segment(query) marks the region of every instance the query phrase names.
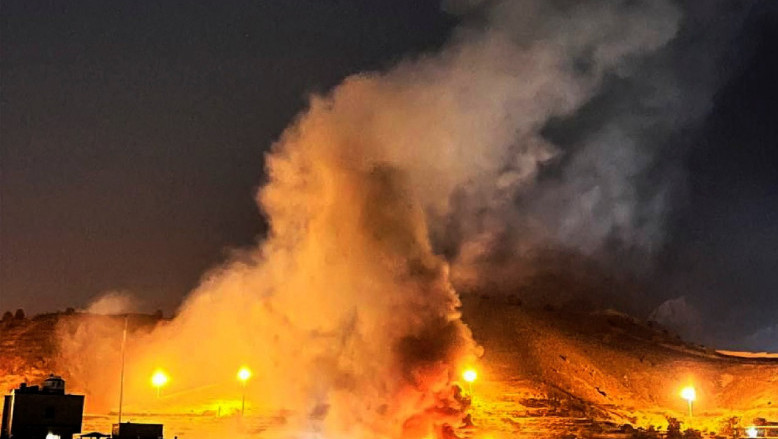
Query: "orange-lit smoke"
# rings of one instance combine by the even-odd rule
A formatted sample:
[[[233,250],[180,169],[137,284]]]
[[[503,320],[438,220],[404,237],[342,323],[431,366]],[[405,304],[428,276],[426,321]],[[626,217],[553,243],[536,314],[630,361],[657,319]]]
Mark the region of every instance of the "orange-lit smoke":
[[[458,424],[466,404],[452,383],[478,352],[467,327],[458,318],[458,298],[450,282],[448,263],[434,251],[430,236],[444,228],[453,194],[465,192],[479,203],[467,212],[468,250],[477,255],[485,235],[503,226],[496,220],[514,195],[532,184],[539,166],[556,153],[538,132],[549,117],[573,112],[591,96],[603,75],[627,57],[663,45],[674,30],[673,8],[660,1],[621,16],[623,10],[600,3],[590,11],[574,10],[573,17],[593,25],[578,27],[575,40],[551,27],[534,29],[532,37],[520,42],[507,25],[482,32],[462,31],[442,53],[406,62],[386,73],[357,75],[348,79],[328,95],[312,98],[309,109],[286,131],[267,156],[268,183],[259,191],[258,202],[270,221],[270,236],[256,248],[236,254],[230,262],[210,273],[184,303],[177,317],[145,335],[134,331],[127,344],[125,411],[215,409],[241,397],[235,371],[244,365],[254,372],[245,389],[250,413],[284,414],[291,436],[314,431],[328,438],[421,438],[440,434],[445,424]],[[62,358],[76,385],[88,392],[93,409],[117,409],[121,318],[111,322],[70,328],[63,332]],[[148,382],[155,369],[165,369],[171,380],[158,400]],[[574,69],[570,58],[591,51],[593,58],[585,75]],[[658,25],[634,27],[631,23],[648,17]],[[543,2],[525,2],[531,16]]]
[[[391,160],[381,139],[370,139],[366,130],[339,128],[360,122],[346,119],[337,105],[364,114],[359,107],[372,106],[370,88],[382,83],[372,79],[355,79],[329,99],[315,99],[308,114],[286,133],[267,160],[270,182],[259,194],[260,202],[269,216],[273,232],[258,250],[250,251],[210,275],[186,302],[177,318],[148,335],[131,337],[127,351],[126,411],[155,405],[148,382],[150,372],[163,367],[172,378],[164,393],[172,401],[181,392],[180,406],[229,393],[237,368],[246,363],[255,371],[247,397],[260,410],[288,410],[296,428],[320,430],[328,437],[424,437],[438,432],[444,423],[458,422],[464,406],[451,382],[457,379],[458,365],[476,353],[467,328],[458,320],[458,299],[449,282],[446,263],[432,252],[423,211],[406,171]],[[105,383],[116,382],[116,367],[106,367]],[[102,369],[84,381],[97,380]],[[116,387],[106,383],[108,393]]]

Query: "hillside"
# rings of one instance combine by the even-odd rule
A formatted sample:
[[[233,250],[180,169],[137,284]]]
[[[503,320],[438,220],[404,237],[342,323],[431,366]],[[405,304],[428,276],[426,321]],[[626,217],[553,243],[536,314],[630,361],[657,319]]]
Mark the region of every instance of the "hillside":
[[[697,429],[716,431],[731,417],[740,417],[743,424],[757,417],[778,419],[778,360],[767,358],[747,358],[722,355],[713,350],[685,343],[672,334],[654,324],[643,322],[613,311],[592,313],[528,308],[505,301],[480,297],[465,297],[464,302],[464,318],[485,350],[481,366],[483,376],[474,389],[475,419],[481,418],[484,427],[515,435],[533,427],[538,418],[558,417],[562,425],[578,418],[618,424],[667,426],[666,416],[674,417]],[[694,417],[689,419],[686,402],[680,398],[680,389],[691,384],[697,389],[697,400],[694,404]]]
[[[66,336],[70,329],[76,327],[86,319],[109,322],[123,319],[125,316],[106,316],[72,312],[65,313],[50,313],[38,315],[32,318],[12,319],[0,323],[0,392],[5,394],[23,382],[37,384],[47,377],[50,373],[61,374],[65,368],[58,365],[57,336]],[[157,315],[131,314],[128,321],[130,331],[147,330],[153,327],[161,317]]]
[[[56,349],[56,343],[53,336],[58,322],[65,314],[43,314],[31,319],[13,319],[0,322],[0,390],[4,393],[24,382],[36,383],[44,379],[53,367],[52,359]]]
[[[484,349],[484,354],[476,366],[480,377],[467,392],[472,395],[472,419],[475,430],[464,430],[463,436],[480,437],[484,431],[496,437],[613,437],[621,425],[667,427],[666,417],[673,417],[696,429],[720,432],[731,417],[739,417],[741,428],[757,417],[778,420],[778,360],[767,355],[753,356],[742,353],[723,354],[711,349],[686,343],[662,328],[613,311],[595,312],[527,308],[514,301],[467,295],[463,300],[463,317]],[[59,313],[43,315],[30,319],[6,321],[0,324],[0,390],[6,392],[23,381],[37,383],[49,373],[67,369],[57,364],[56,334],[67,336],[69,327],[85,318],[116,324],[114,317]],[[698,397],[694,407],[694,417],[689,419],[686,404],[679,396],[680,388],[694,384]],[[132,315],[129,330],[151,329],[158,321],[156,316]],[[164,419],[172,427],[189,425],[192,420]],[[90,428],[105,429],[110,422],[96,417]]]

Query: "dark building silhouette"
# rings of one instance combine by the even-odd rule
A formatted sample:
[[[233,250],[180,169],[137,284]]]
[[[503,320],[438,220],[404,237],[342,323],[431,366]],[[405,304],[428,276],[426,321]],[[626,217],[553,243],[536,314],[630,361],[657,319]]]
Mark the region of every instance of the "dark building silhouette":
[[[113,424],[112,439],[163,439],[163,424],[143,424],[126,422],[128,423]]]
[[[9,395],[4,396],[2,421],[0,433],[0,439],[45,439],[50,434],[70,439],[74,434],[81,432],[84,399],[84,395],[65,395],[65,382],[60,377],[52,375],[39,386],[29,386],[22,384]]]

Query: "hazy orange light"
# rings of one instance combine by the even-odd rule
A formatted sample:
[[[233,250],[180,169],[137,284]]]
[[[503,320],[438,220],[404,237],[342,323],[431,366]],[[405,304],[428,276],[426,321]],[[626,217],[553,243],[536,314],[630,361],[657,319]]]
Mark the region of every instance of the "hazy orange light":
[[[680,396],[688,402],[689,418],[693,417],[693,403],[696,399],[696,389],[692,386],[687,386],[681,390]]]
[[[462,375],[463,378],[465,382],[471,383],[475,381],[477,379],[478,375],[475,369],[470,368],[470,369],[465,370]]]
[[[696,391],[694,387],[692,386],[686,386],[688,387],[683,388],[681,392],[681,397],[686,400],[690,402],[695,401],[696,399]]]
[[[151,382],[154,387],[159,388],[167,384],[169,380],[169,378],[163,370],[159,369],[155,371],[151,378]]]
[[[238,371],[237,376],[238,380],[242,382],[244,384],[251,378],[252,374],[251,370],[247,367],[243,367]]]

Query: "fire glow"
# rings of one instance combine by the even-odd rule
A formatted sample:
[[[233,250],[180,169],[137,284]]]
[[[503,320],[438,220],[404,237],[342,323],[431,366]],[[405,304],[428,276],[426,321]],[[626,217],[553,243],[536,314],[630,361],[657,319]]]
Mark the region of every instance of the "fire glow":
[[[316,96],[266,155],[266,183],[255,195],[271,229],[257,247],[236,251],[226,263],[208,273],[178,311],[176,318],[147,333],[140,332],[127,341],[127,405],[139,409],[149,402],[148,372],[161,364],[171,369],[177,390],[156,402],[158,408],[189,412],[196,404],[221,414],[222,405],[244,415],[245,409],[282,417],[292,436],[310,432],[338,439],[413,439],[446,436],[466,419],[470,401],[458,386],[464,380],[470,393],[479,373],[466,365],[476,364],[481,351],[460,316],[460,299],[454,285],[478,291],[477,287],[511,285],[517,265],[488,265],[492,257],[558,244],[594,253],[616,236],[637,248],[651,243],[655,211],[634,205],[632,180],[651,164],[633,142],[634,133],[616,124],[579,145],[584,157],[565,157],[572,167],[561,174],[573,184],[538,184],[538,173],[560,153],[541,133],[545,125],[585,107],[609,74],[630,72],[625,64],[664,47],[678,31],[679,13],[671,2],[660,0],[651,3],[576,9],[536,29],[527,22],[528,41],[510,33],[524,27],[496,20],[483,32],[453,42],[438,54],[406,62],[386,72],[354,75],[325,96]],[[84,389],[105,389],[105,395],[90,395],[90,401],[105,412],[112,411],[117,390],[116,345],[121,333],[113,325],[94,323],[66,334],[61,348],[70,372]],[[157,369],[150,379],[158,397],[171,378]],[[608,176],[593,187],[577,183],[600,173]],[[635,166],[614,166],[608,145],[619,151],[618,161]],[[105,366],[93,372],[91,358],[107,358]],[[681,392],[691,408],[697,393]],[[527,17],[521,5],[514,13],[497,15]],[[546,3],[540,1],[526,11],[541,10]],[[519,208],[515,200],[534,200]],[[608,398],[599,388],[589,393]],[[680,404],[673,389],[672,407]],[[517,7],[498,0],[503,9]]]

